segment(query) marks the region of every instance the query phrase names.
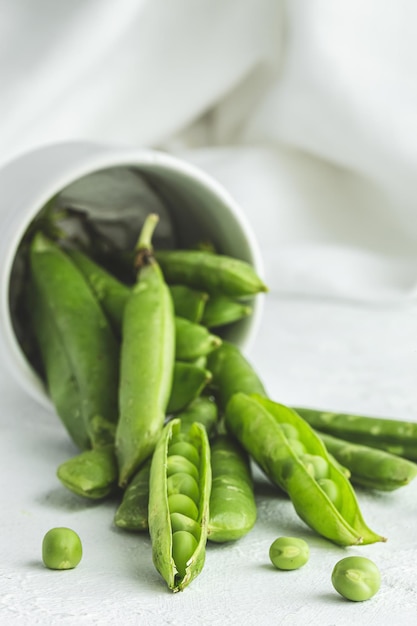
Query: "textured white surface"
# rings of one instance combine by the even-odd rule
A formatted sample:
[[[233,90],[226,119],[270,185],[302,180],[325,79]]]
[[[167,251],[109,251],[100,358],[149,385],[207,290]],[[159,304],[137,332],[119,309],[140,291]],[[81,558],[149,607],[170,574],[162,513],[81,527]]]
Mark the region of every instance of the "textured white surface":
[[[23,625],[76,624],[175,625],[192,624],[280,624],[287,625],[413,624],[417,613],[417,482],[389,494],[357,491],[367,524],[388,537],[388,543],[342,549],[312,533],[296,516],[289,501],[281,495],[256,471],[256,484],[259,515],[255,528],[241,541],[227,545],[209,545],[204,570],[182,594],[170,593],[152,565],[149,537],[124,533],[111,525],[116,503],[88,504],[63,489],[55,476],[55,467],[74,452],[56,417],[22,394],[9,377],[3,357],[0,375],[1,465],[1,503],[0,624]],[[364,307],[343,302],[281,297],[267,295],[264,320],[250,357],[274,398],[282,402],[349,410],[412,419],[417,419],[417,354],[416,307]],[[382,585],[378,594],[368,602],[354,603],[343,600],[333,589],[329,578],[334,564],[349,553],[369,556],[381,569]],[[75,570],[60,572],[46,570],[41,563],[41,543],[45,531],[56,525],[68,525],[80,533],[84,548],[83,560]],[[311,558],[305,567],[295,572],[279,572],[271,567],[268,557],[269,544],[282,533],[304,537],[310,544]]]

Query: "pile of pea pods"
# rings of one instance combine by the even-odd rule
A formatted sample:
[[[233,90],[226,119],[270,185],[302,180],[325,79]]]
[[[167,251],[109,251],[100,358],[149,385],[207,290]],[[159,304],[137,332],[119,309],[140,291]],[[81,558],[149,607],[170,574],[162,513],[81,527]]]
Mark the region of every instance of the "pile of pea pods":
[[[80,453],[60,464],[56,474],[64,486],[81,497],[97,500],[116,495],[119,500],[113,521],[120,529],[150,533],[154,565],[173,592],[183,590],[203,569],[207,541],[222,542],[239,540],[254,527],[257,515],[251,466],[254,461],[275,486],[287,494],[300,518],[320,535],[341,546],[375,543],[386,539],[367,525],[358,504],[353,484],[389,491],[407,484],[417,475],[416,456],[417,424],[289,407],[270,399],[259,376],[237,346],[223,338],[223,330],[251,313],[251,301],[268,288],[248,263],[208,250],[154,250],[152,239],[159,217],[149,213],[130,258],[129,280],[122,280],[69,239],[55,237],[40,227],[31,232],[27,256],[28,286],[23,297],[30,314],[37,367],[57,413]]]

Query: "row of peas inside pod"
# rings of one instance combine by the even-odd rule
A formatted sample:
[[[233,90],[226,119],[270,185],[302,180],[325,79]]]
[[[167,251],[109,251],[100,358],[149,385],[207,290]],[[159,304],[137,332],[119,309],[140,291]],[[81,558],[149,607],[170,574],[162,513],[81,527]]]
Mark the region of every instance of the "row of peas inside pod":
[[[373,441],[342,441],[341,448],[327,446],[326,435],[305,420],[301,412],[270,399],[259,376],[237,346],[224,339],[222,329],[251,314],[251,301],[267,287],[248,263],[207,250],[153,250],[152,237],[159,218],[150,213],[143,226],[136,247],[117,258],[117,276],[91,253],[50,225],[33,229],[27,244],[27,284],[22,303],[31,313],[30,355],[43,380],[59,417],[80,453],[57,467],[58,478],[69,490],[85,498],[102,499],[113,494],[121,498],[113,521],[121,529],[150,532],[155,565],[172,590],[182,590],[203,568],[206,541],[229,541],[241,538],[254,527],[257,516],[250,462],[256,462],[268,478],[289,496],[299,517],[319,534],[339,545],[356,545],[385,541],[382,535],[370,529],[362,516],[352,481],[378,489],[394,489],[408,483],[417,474],[414,462],[373,445]],[[387,482],[381,468],[390,467],[391,482]]]

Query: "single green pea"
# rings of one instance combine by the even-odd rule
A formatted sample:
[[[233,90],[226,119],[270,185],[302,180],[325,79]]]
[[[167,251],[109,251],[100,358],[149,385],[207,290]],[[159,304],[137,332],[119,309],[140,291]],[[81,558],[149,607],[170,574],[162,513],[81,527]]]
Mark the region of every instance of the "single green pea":
[[[296,427],[294,425],[287,422],[285,422],[280,424],[280,427],[284,434],[287,439],[297,439],[299,438],[299,434]]]
[[[197,467],[191,462],[182,455],[173,454],[167,457],[167,475],[168,477],[178,472],[182,473],[186,473],[190,475],[198,481],[199,477],[199,473]]]
[[[195,446],[188,442],[184,441],[180,441],[169,446],[168,452],[169,456],[174,455],[178,455],[182,456],[188,460],[192,463],[198,468],[200,463],[200,460],[198,452]]]
[[[271,544],[269,552],[270,560],[277,569],[286,570],[292,570],[297,569],[306,564],[309,558],[309,546],[303,539],[291,537],[279,537]]]
[[[168,507],[170,513],[178,512],[189,517],[194,520],[197,520],[199,513],[198,508],[194,501],[188,496],[184,494],[176,494],[168,495]]]
[[[56,527],[51,529],[45,534],[42,544],[42,558],[46,567],[50,569],[63,570],[75,568],[81,560],[82,556],[82,546],[81,541],[77,533],[70,528],[62,527]]]
[[[317,480],[322,478],[326,478],[329,473],[329,467],[328,463],[326,459],[318,455],[308,454],[303,454],[300,458],[310,475]]]
[[[317,480],[318,484],[328,497],[333,504],[337,507],[339,503],[340,499],[340,492],[338,487],[335,482],[331,479],[327,478],[321,478]]]
[[[175,512],[170,514],[170,517],[172,533],[179,531],[186,531],[192,534],[199,541],[201,534],[201,526],[194,520],[187,516],[177,512]]]
[[[185,473],[179,472],[174,474],[167,478],[167,491],[168,495],[177,494],[184,494],[188,496],[198,505],[200,494],[199,487],[197,481],[193,477]]]
[[[294,454],[300,457],[306,453],[306,448],[302,442],[297,439],[290,439],[289,442],[290,447]]]
[[[332,583],[336,591],[345,598],[352,601],[362,601],[367,600],[376,594],[380,587],[381,579],[379,570],[373,561],[365,557],[359,556],[352,556],[344,558],[335,564],[331,577]]]
[[[181,578],[185,576],[187,564],[197,547],[198,543],[194,535],[184,530],[173,532],[172,539],[172,555],[179,574]]]

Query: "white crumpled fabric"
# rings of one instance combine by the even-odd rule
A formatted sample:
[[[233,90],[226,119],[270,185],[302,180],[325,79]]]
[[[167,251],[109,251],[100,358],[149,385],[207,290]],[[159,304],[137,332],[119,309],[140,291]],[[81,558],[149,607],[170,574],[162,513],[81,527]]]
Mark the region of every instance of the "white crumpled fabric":
[[[0,161],[41,143],[72,139],[89,139],[166,149],[196,163],[220,179],[241,204],[258,237],[273,291],[389,301],[415,297],[417,261],[416,257],[415,180],[417,164],[417,110],[415,25],[417,8],[413,0],[338,0],[169,0],[85,0],[73,2],[5,0],[0,1]]]

